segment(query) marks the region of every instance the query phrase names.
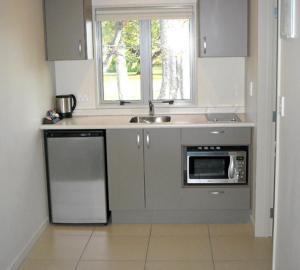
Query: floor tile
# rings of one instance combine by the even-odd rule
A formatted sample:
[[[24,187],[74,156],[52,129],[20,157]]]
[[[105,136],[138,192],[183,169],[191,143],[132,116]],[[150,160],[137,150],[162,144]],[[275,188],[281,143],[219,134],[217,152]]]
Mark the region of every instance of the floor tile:
[[[216,262],[215,265],[215,270],[270,270],[272,269],[272,265],[271,260],[267,260],[269,261],[244,261],[238,261],[220,262]]]
[[[149,224],[111,224],[107,226],[99,226],[95,227],[94,234],[96,236],[107,236],[111,235],[118,236],[149,236],[150,234],[151,225]]]
[[[152,226],[151,235],[154,236],[173,236],[190,235],[207,236],[208,234],[208,225],[204,224],[153,224]]]
[[[211,239],[213,252],[213,256],[214,260],[218,261],[227,260],[247,260],[266,259],[270,259],[272,255],[272,242],[270,238],[257,238],[241,236],[233,237],[232,235],[227,237],[212,237]]]
[[[119,262],[113,261],[107,261],[109,262],[101,261],[81,261],[78,266],[76,270],[144,270],[144,262],[138,262],[130,261],[132,262],[124,261]]]
[[[76,235],[43,235],[37,242],[34,246],[30,253],[28,257],[31,259],[46,259],[50,260],[55,259],[73,260],[79,259],[89,239],[89,236]]]
[[[95,236],[90,239],[88,244],[82,257],[82,260],[145,260],[146,256],[147,249],[148,243],[148,237],[130,236],[109,236],[103,237]]]
[[[169,262],[163,261],[159,261],[153,262],[155,261],[151,261],[146,263],[146,270],[214,270],[213,263],[211,262],[191,262],[185,261],[187,262],[179,261],[167,261]]]
[[[85,235],[90,236],[92,233],[94,229],[94,226],[85,226],[77,225],[79,226],[61,225],[49,225],[43,233],[43,235],[47,234],[52,235]]]
[[[254,237],[253,229],[251,224],[210,224],[209,227],[209,231],[211,236],[245,236]]]
[[[174,236],[170,236],[152,237],[151,235],[147,259],[150,260],[211,260],[212,258],[210,248],[209,237],[187,236],[179,236],[181,237]]]
[[[51,260],[31,260],[29,259],[25,261],[19,269],[20,270],[75,270],[77,262],[77,260],[72,261],[58,260],[53,261]]]

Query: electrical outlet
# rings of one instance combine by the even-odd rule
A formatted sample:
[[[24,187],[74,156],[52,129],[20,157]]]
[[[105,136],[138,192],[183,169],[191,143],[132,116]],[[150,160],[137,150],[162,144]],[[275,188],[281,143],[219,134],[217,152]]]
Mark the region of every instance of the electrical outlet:
[[[80,103],[85,103],[89,102],[89,98],[88,94],[84,93],[80,94],[79,93],[78,100]]]

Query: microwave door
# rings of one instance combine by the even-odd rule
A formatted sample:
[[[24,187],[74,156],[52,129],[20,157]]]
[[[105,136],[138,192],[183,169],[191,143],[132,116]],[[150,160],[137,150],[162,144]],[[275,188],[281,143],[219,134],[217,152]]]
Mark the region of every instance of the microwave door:
[[[202,152],[199,156],[195,154],[187,156],[187,178],[188,184],[216,184],[227,183],[230,169],[229,170],[230,164],[230,157],[228,154],[220,155],[206,155]]]

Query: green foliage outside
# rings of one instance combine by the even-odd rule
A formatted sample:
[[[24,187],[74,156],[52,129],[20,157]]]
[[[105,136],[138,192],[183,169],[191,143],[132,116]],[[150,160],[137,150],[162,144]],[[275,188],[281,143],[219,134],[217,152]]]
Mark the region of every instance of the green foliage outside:
[[[128,75],[140,74],[140,26],[139,22],[134,20],[135,21],[125,21],[119,22],[113,21],[102,21],[102,44],[106,51],[104,52],[107,54],[111,53],[115,49],[114,39],[120,23],[121,23],[122,27],[121,38],[126,50],[126,55],[125,53]],[[152,47],[152,61],[153,65],[158,67],[156,71],[160,70],[161,61],[160,52],[161,54],[160,45],[160,27],[159,20],[152,20],[151,23]],[[115,73],[116,71],[117,56],[113,54],[111,62],[107,69],[107,73]]]

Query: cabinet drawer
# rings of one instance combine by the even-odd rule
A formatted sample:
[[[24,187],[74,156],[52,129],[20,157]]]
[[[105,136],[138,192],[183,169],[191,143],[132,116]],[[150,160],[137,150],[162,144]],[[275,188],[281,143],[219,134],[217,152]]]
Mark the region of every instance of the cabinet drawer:
[[[181,208],[185,209],[210,210],[217,209],[223,210],[222,209],[232,210],[239,209],[239,210],[246,209],[250,209],[250,187],[239,187],[229,188],[225,187],[215,188],[202,188],[192,187],[190,188],[182,188],[181,197]]]
[[[247,127],[234,127],[226,128],[218,127],[216,128],[192,128],[182,129],[182,140],[181,138],[182,145],[246,145],[250,144],[251,140],[251,128]]]

